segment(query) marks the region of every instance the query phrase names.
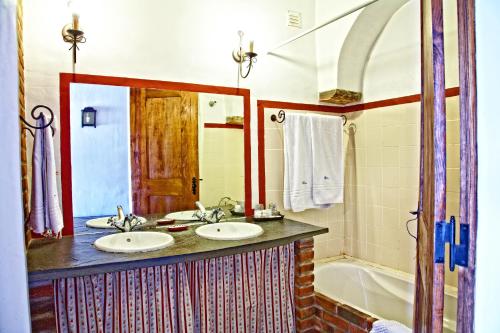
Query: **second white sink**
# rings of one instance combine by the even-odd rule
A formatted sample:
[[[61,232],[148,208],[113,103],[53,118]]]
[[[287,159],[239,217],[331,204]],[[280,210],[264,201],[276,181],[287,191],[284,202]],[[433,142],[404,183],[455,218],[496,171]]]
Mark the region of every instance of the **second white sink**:
[[[116,228],[108,223],[108,219],[111,217],[109,216],[106,217],[103,217],[91,219],[86,222],[86,226],[92,228],[111,229]],[[148,221],[143,217],[138,217],[140,223],[142,224]]]
[[[179,221],[197,221],[200,219],[194,215],[197,211],[195,210],[188,210],[186,211],[179,211],[170,213],[165,216],[165,218],[168,218],[173,219]],[[209,214],[212,212],[209,210],[207,210],[207,214]]]
[[[159,250],[174,244],[174,239],[171,235],[159,232],[138,231],[140,232],[130,232],[118,233],[105,236],[98,239],[94,243],[96,248],[102,251],[120,253],[124,253],[145,252]]]
[[[221,223],[208,224],[197,228],[194,232],[199,236],[207,239],[218,240],[239,240],[252,238],[260,236],[264,232],[262,228],[258,225],[252,223],[242,222],[223,222]]]

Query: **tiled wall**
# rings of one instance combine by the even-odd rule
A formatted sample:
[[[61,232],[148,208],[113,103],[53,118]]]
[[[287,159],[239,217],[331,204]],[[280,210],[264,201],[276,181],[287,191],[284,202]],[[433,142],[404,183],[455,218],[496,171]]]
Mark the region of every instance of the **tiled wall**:
[[[200,179],[204,179],[200,182],[200,200],[207,206],[213,206],[217,205],[222,197],[228,196],[234,200],[244,200],[244,167],[243,144],[243,129],[214,128],[204,128],[203,133],[204,137],[202,150],[200,148]]]
[[[408,212],[417,208],[418,198],[420,134],[420,103],[412,103],[348,114],[350,119],[344,133],[345,179],[344,203],[324,210],[310,210],[300,213],[284,212],[287,217],[312,224],[329,227],[329,233],[315,238],[315,259],[345,254],[414,274],[415,258],[415,240],[409,236],[406,227],[406,221],[412,217]],[[277,202],[279,209],[283,208],[283,161],[282,126],[269,120],[270,115],[278,110],[265,109],[265,120],[266,195],[268,202]],[[458,97],[447,98],[448,133],[447,138],[448,160],[448,198],[447,207],[448,215],[458,214],[459,184],[459,152]],[[456,273],[446,275],[448,285],[456,285]],[[410,231],[416,232],[416,222],[410,222]],[[349,127],[350,122],[355,126]]]
[[[336,204],[328,209],[319,209],[309,210],[299,213],[294,213],[290,211],[284,211],[283,206],[283,134],[282,125],[270,121],[271,114],[276,114],[280,110],[272,109],[265,109],[264,123],[265,131],[265,159],[266,181],[266,193],[267,203],[276,203],[279,210],[288,218],[295,220],[329,228],[329,233],[314,237],[315,251],[315,258],[326,258],[342,254],[344,246],[344,204]]]

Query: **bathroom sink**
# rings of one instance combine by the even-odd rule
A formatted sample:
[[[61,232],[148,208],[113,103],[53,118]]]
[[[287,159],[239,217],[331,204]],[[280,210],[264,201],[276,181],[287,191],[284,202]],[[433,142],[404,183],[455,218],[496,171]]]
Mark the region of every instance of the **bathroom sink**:
[[[195,212],[198,212],[195,210],[186,210],[188,211],[183,211],[173,212],[166,215],[165,218],[168,218],[173,219],[179,221],[195,221],[199,220],[198,217],[194,216]],[[210,210],[206,210],[207,214],[210,214],[211,212]]]
[[[114,227],[108,224],[107,223],[107,222],[110,217],[110,216],[106,217],[102,217],[89,220],[86,222],[86,226],[92,228],[111,229],[115,228]],[[146,222],[147,220],[143,217],[138,217],[141,224]]]
[[[174,240],[172,236],[168,234],[157,232],[148,232],[146,231],[142,232],[130,232],[118,233],[101,237],[94,242],[94,246],[101,251],[126,253],[145,252],[159,250],[174,244]]]
[[[253,238],[258,236],[263,233],[263,229],[258,225],[250,223],[244,222],[222,222],[220,223],[208,224],[197,228],[195,231],[198,236],[208,239],[217,240],[239,240]]]

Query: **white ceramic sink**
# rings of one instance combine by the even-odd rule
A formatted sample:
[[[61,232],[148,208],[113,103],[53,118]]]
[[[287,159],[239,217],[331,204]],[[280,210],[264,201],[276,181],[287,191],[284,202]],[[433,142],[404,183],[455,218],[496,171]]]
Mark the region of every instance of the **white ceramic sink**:
[[[159,250],[174,244],[174,238],[168,234],[157,232],[139,231],[137,232],[130,232],[118,233],[105,236],[98,239],[94,242],[94,246],[101,251],[125,253],[144,252]]]
[[[107,217],[102,217],[89,220],[86,222],[86,226],[92,228],[111,229],[115,228],[107,223],[107,222],[110,217],[110,216]],[[141,224],[146,222],[147,220],[143,217],[138,217]]]
[[[208,224],[198,227],[195,231],[198,236],[209,239],[216,240],[239,240],[253,238],[258,236],[263,233],[263,229],[258,225],[250,223],[244,222],[222,222],[220,223]]]
[[[179,221],[195,221],[199,220],[198,217],[194,216],[194,213],[198,211],[194,210],[186,210],[188,211],[183,211],[173,212],[166,215],[165,218],[168,218],[173,219]],[[211,212],[210,210],[206,210],[207,214],[210,214]]]

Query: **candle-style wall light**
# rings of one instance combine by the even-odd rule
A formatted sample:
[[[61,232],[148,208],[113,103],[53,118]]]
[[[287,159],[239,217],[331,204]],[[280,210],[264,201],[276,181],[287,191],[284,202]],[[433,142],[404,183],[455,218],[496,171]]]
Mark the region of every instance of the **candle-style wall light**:
[[[254,42],[253,40],[249,42],[249,50],[247,51],[244,50],[242,45],[243,39],[243,35],[244,35],[243,31],[237,31],[240,38],[239,48],[235,49],[232,55],[234,60],[238,63],[239,69],[239,75],[243,78],[247,78],[254,64],[257,60],[257,53],[254,52]],[[243,63],[247,63],[247,69],[246,74],[243,74]]]
[[[64,41],[71,44],[70,50],[72,50],[73,56],[73,64],[76,64],[78,44],[86,42],[86,38],[83,31],[81,30],[79,21],[80,15],[79,10],[77,6],[77,0],[69,0],[68,3],[68,7],[70,8],[72,17],[72,22],[65,25],[62,30],[62,36]]]

